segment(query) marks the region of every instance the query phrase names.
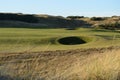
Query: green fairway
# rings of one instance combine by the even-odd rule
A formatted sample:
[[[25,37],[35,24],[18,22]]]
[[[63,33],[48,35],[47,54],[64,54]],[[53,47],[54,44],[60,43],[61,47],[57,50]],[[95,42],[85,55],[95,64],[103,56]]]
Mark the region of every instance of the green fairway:
[[[108,30],[99,29],[85,28],[80,28],[75,30],[57,29],[38,29],[20,28],[0,28],[0,52],[17,52],[30,51],[35,51],[58,50],[74,49],[87,48],[93,48],[102,47],[115,46],[120,45],[120,33],[116,31]],[[75,36],[80,37],[87,41],[88,42],[84,44],[72,45],[63,45],[58,42],[59,39],[61,38],[68,37],[72,37],[70,36]]]

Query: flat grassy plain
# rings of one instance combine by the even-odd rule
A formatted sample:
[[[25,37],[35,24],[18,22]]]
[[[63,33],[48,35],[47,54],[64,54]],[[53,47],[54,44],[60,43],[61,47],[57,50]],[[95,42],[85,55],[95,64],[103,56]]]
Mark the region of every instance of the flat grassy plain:
[[[99,29],[85,28],[81,28],[74,30],[69,30],[62,28],[64,29],[40,29],[18,28],[0,28],[0,52],[22,52],[27,51],[31,52],[38,51],[44,51],[49,50],[47,51],[60,50],[76,49],[85,48],[95,48],[104,47],[115,46],[119,46],[120,44],[120,33],[118,31]],[[86,44],[72,45],[63,45],[58,42],[59,39],[65,37],[71,37],[69,36],[74,36],[83,37],[88,40]]]
[[[0,28],[0,80],[120,80],[120,35],[119,31],[115,30],[96,29],[90,28],[81,28],[74,30],[68,30],[64,28],[62,29],[46,29],[14,28]],[[83,39],[88,43],[83,44],[73,45],[63,45],[58,42],[59,39],[66,37],[70,37],[72,36],[76,36],[81,38]]]

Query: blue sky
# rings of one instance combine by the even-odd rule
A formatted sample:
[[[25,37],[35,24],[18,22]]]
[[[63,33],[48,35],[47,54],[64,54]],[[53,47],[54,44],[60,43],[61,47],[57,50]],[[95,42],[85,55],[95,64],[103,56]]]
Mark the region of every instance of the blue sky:
[[[59,16],[57,15],[65,16],[72,15],[89,16],[105,16],[120,15],[120,0],[0,0],[0,12],[11,12],[15,13],[17,12],[22,13],[39,14],[45,14],[54,15]]]

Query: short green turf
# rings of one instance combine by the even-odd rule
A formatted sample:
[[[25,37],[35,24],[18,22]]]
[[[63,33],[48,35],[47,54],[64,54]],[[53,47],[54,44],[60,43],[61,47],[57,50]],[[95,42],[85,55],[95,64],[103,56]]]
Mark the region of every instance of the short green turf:
[[[90,48],[106,47],[113,46],[119,46],[120,44],[120,33],[118,31],[112,30],[97,29],[89,28],[81,28],[74,30],[68,30],[63,28],[57,29],[39,29],[21,28],[0,28],[0,52],[19,52],[28,51],[32,52],[37,51],[45,51],[60,50],[73,49]],[[69,37],[71,36],[84,37],[85,40],[88,40],[88,43],[76,45],[63,45],[59,43],[58,42],[59,39],[65,37]]]

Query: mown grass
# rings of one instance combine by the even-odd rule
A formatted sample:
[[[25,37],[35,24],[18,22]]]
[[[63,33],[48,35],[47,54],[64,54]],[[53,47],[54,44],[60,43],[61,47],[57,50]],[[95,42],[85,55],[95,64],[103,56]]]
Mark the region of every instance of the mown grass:
[[[37,29],[21,28],[0,28],[0,51],[3,52],[20,52],[28,50],[33,51],[39,51],[43,50],[46,46],[50,46],[48,48],[48,50],[61,50],[68,49],[85,48],[104,47],[120,45],[120,34],[116,31],[100,29],[81,28],[80,28],[76,30],[57,29]],[[87,42],[87,40],[91,42],[88,42],[90,43],[78,45],[70,46],[58,44],[57,41],[60,38],[66,37],[70,37],[71,36],[82,36]],[[112,37],[115,36],[115,38]]]

